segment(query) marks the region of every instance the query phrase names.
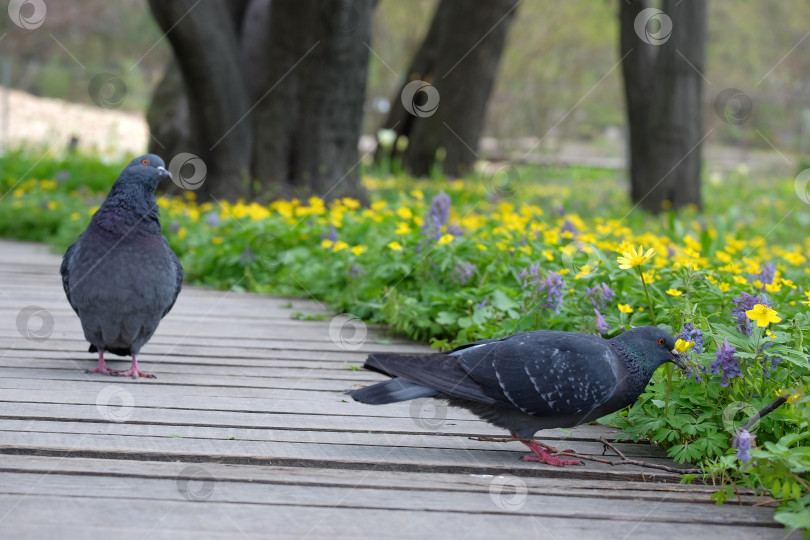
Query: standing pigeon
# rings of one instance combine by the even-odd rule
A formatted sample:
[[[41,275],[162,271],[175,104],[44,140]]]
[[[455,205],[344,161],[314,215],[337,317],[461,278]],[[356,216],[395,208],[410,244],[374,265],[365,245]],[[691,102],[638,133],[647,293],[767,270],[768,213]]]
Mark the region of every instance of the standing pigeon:
[[[535,331],[466,344],[445,353],[424,355],[370,354],[364,367],[394,378],[348,393],[357,401],[369,404],[383,404],[425,397],[444,399],[451,405],[467,409],[492,424],[509,430],[513,437],[519,439],[534,452],[523,459],[558,466],[580,463],[555,457],[531,438],[539,429],[572,427],[601,417],[634,403],[647,385],[656,369],[666,362],[672,362],[682,368],[686,365],[675,349],[675,338],[657,327],[644,326],[631,329],[609,340],[593,335],[559,331]]]
[[[99,352],[97,368],[87,372],[137,377],[155,377],[139,370],[136,354],[155,332],[160,321],[171,309],[181,289],[184,272],[179,260],[162,234],[154,192],[160,180],[171,177],[162,159],[155,154],[147,154],[131,161],[113,185],[105,201],[94,215],[88,227],[68,249],[64,256],[60,271],[68,301],[80,319],[85,337],[90,343],[90,352]],[[105,350],[122,356],[132,355],[131,369],[122,372],[108,368],[104,360]]]

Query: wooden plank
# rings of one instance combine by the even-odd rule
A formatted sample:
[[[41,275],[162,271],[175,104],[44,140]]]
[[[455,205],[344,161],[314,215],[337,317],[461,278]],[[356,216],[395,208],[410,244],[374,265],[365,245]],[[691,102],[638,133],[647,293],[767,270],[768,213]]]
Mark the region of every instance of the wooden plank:
[[[500,505],[493,501],[491,493],[460,492],[411,489],[405,498],[400,491],[383,488],[326,486],[314,485],[276,484],[272,489],[249,482],[219,482],[211,480],[197,488],[208,504],[222,503],[281,506],[321,506],[326,501],[333,501],[333,509],[361,508],[381,510],[404,510],[416,512],[461,512],[471,514],[510,514],[514,511],[506,504],[509,497],[504,495]],[[573,500],[565,495],[553,495],[528,489],[520,509],[520,514],[539,518],[560,517],[585,518],[595,520],[631,520],[643,515],[647,523],[674,522],[679,516],[688,515],[692,523],[721,524],[728,526],[772,525],[771,510],[760,507],[747,507],[743,513],[732,505],[714,506],[691,502],[671,501],[666,493],[656,501],[624,499],[619,506],[614,500],[584,495]],[[32,484],[32,475],[20,473],[0,473],[0,494],[114,499],[147,499],[181,503],[196,490],[193,486],[186,491],[178,489],[178,480],[133,478],[115,481],[105,477],[50,474],[43,481]],[[667,502],[664,508],[660,503],[661,498]]]
[[[336,508],[327,504],[323,506],[264,505],[152,500],[0,495],[0,516],[13,511],[16,520],[0,522],[0,533],[11,538],[74,537],[107,540],[111,537],[127,539],[187,537],[193,530],[195,538],[271,537],[277,538],[448,538],[485,539],[515,537],[528,534],[556,538],[583,537],[598,531],[601,539],[632,537],[636,539],[684,538],[706,533],[706,525],[667,522],[642,525],[637,515],[631,520],[595,520],[584,518],[537,517],[518,514],[489,513],[476,515],[460,512],[381,510],[374,508]],[[785,537],[780,528],[759,526],[730,527],[718,522],[717,534],[741,540]],[[93,508],[104,508],[101,516],[88,519],[87,515]]]

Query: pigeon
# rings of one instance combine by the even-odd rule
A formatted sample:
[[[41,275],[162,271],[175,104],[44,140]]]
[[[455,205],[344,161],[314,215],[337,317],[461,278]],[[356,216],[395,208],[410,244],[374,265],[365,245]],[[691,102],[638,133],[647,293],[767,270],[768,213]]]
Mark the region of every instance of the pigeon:
[[[532,440],[538,430],[552,428],[569,428],[601,417],[633,404],[644,390],[656,369],[666,362],[672,362],[685,370],[686,364],[675,348],[675,338],[658,327],[642,326],[628,330],[609,340],[593,335],[571,332],[543,330],[519,333],[496,339],[486,339],[460,346],[445,353],[418,355],[375,353],[368,355],[364,368],[389,376],[393,379],[347,393],[357,402],[377,405],[430,397],[447,400],[450,405],[463,408],[494,425],[509,430],[513,438],[522,441],[533,452],[522,459],[558,466],[581,464],[576,460],[567,460],[550,455],[557,450]]]
[[[155,378],[139,369],[137,355],[156,330],[160,321],[172,308],[181,290],[184,271],[178,258],[161,232],[159,213],[154,194],[157,185],[163,178],[172,178],[162,159],[153,153],[132,160],[115,182],[106,199],[92,218],[87,228],[68,249],[63,259],[60,272],[68,302],[79,317],[85,337],[90,344],[89,352],[98,352],[98,366],[87,373]],[[104,351],[123,356],[132,355],[132,367],[126,371],[111,370],[105,363]]]

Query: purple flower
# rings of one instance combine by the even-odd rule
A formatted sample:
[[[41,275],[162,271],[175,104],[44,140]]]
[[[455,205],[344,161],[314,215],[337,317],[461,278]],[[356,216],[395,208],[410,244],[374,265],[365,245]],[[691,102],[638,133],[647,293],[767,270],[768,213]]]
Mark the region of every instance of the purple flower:
[[[209,226],[209,227],[213,228],[217,226],[220,222],[220,218],[215,212],[211,212],[206,215],[206,221]]]
[[[545,301],[543,307],[549,308],[558,314],[563,302],[564,284],[561,276],[554,272],[548,272],[544,278],[540,272],[540,263],[530,265],[529,269],[525,269],[518,275],[523,281],[523,288],[528,289],[534,299],[545,295]]]
[[[452,280],[458,284],[463,286],[472,278],[476,270],[476,266],[465,260],[464,262],[460,263],[452,270],[451,275]]]
[[[606,333],[610,329],[611,325],[606,321],[604,317],[597,308],[593,308],[596,316],[596,327],[598,332],[600,336]]]
[[[451,197],[442,191],[432,199],[430,210],[426,216],[421,230],[422,234],[433,240],[438,240],[441,236],[441,227],[447,224],[449,217],[449,211],[451,204]]]
[[[565,220],[561,228],[560,232],[570,232],[570,233],[575,235],[578,231],[576,227],[569,219],[565,219]]]
[[[751,310],[755,304],[763,304],[772,307],[772,303],[767,300],[762,294],[756,295],[752,295],[742,291],[739,297],[733,299],[732,315],[736,317],[737,328],[739,332],[749,336],[751,335],[751,330],[750,321],[746,315],[746,311]]]
[[[488,299],[486,297],[483,301],[475,305],[476,309],[483,309],[487,304]]]
[[[459,237],[464,235],[464,230],[456,223],[454,223],[449,225],[447,230],[448,234],[450,234],[455,237]]]
[[[594,308],[599,309],[606,309],[606,304],[614,300],[615,296],[615,292],[605,283],[603,282],[591,288],[586,288],[586,293],[591,301]]]
[[[677,338],[682,339],[685,341],[694,342],[693,351],[698,354],[703,352],[704,340],[703,334],[699,329],[695,329],[691,323],[686,323]]]
[[[774,356],[772,357],[764,356],[760,361],[761,366],[763,371],[764,378],[770,378],[772,372],[778,371],[777,370],[782,361],[781,357]]]
[[[775,277],[776,268],[774,264],[770,262],[766,262],[765,264],[760,267],[758,274],[751,274],[749,277],[749,282],[753,282],[757,280],[761,281],[764,285],[772,284]]]
[[[729,345],[726,337],[724,343],[720,345],[716,353],[716,359],[710,363],[711,372],[714,376],[722,371],[722,379],[721,386],[726,388],[729,384],[729,379],[736,377],[742,377],[738,360],[734,355],[736,352],[736,348]]]
[[[750,454],[751,444],[756,437],[744,429],[738,434],[737,445],[737,456],[743,463],[747,463],[752,459]]]
[[[695,383],[702,383],[703,380],[702,375],[708,374],[708,369],[703,366],[699,364],[694,364],[695,368],[693,371],[693,364],[688,364],[686,371],[686,380],[691,380],[694,376]]]

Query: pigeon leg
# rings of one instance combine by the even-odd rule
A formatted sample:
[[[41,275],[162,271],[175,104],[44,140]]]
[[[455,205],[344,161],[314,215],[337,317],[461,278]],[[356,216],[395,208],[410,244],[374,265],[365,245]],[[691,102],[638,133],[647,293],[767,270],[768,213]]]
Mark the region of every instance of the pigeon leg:
[[[105,375],[115,376],[120,374],[120,371],[110,369],[106,364],[104,358],[103,354],[103,350],[99,350],[99,357],[96,369],[90,370],[86,370],[86,373],[101,373]]]
[[[567,465],[583,465],[579,460],[558,458],[550,455],[548,451],[534,441],[521,441],[534,453],[521,458],[525,461],[538,461],[538,462],[561,467]]]
[[[132,364],[130,369],[122,372],[118,372],[117,375],[124,376],[130,376],[133,378],[143,377],[146,378],[156,378],[155,375],[150,374],[143,372],[139,370],[138,363],[135,355],[133,353],[132,358]]]
[[[527,461],[535,461],[561,467],[567,465],[583,465],[579,460],[571,460],[559,458],[550,455],[550,453],[556,453],[557,451],[554,447],[529,439],[522,438],[517,435],[515,431],[510,431],[510,433],[515,439],[519,440],[529,448],[534,453],[529,455],[523,456],[522,460]]]

